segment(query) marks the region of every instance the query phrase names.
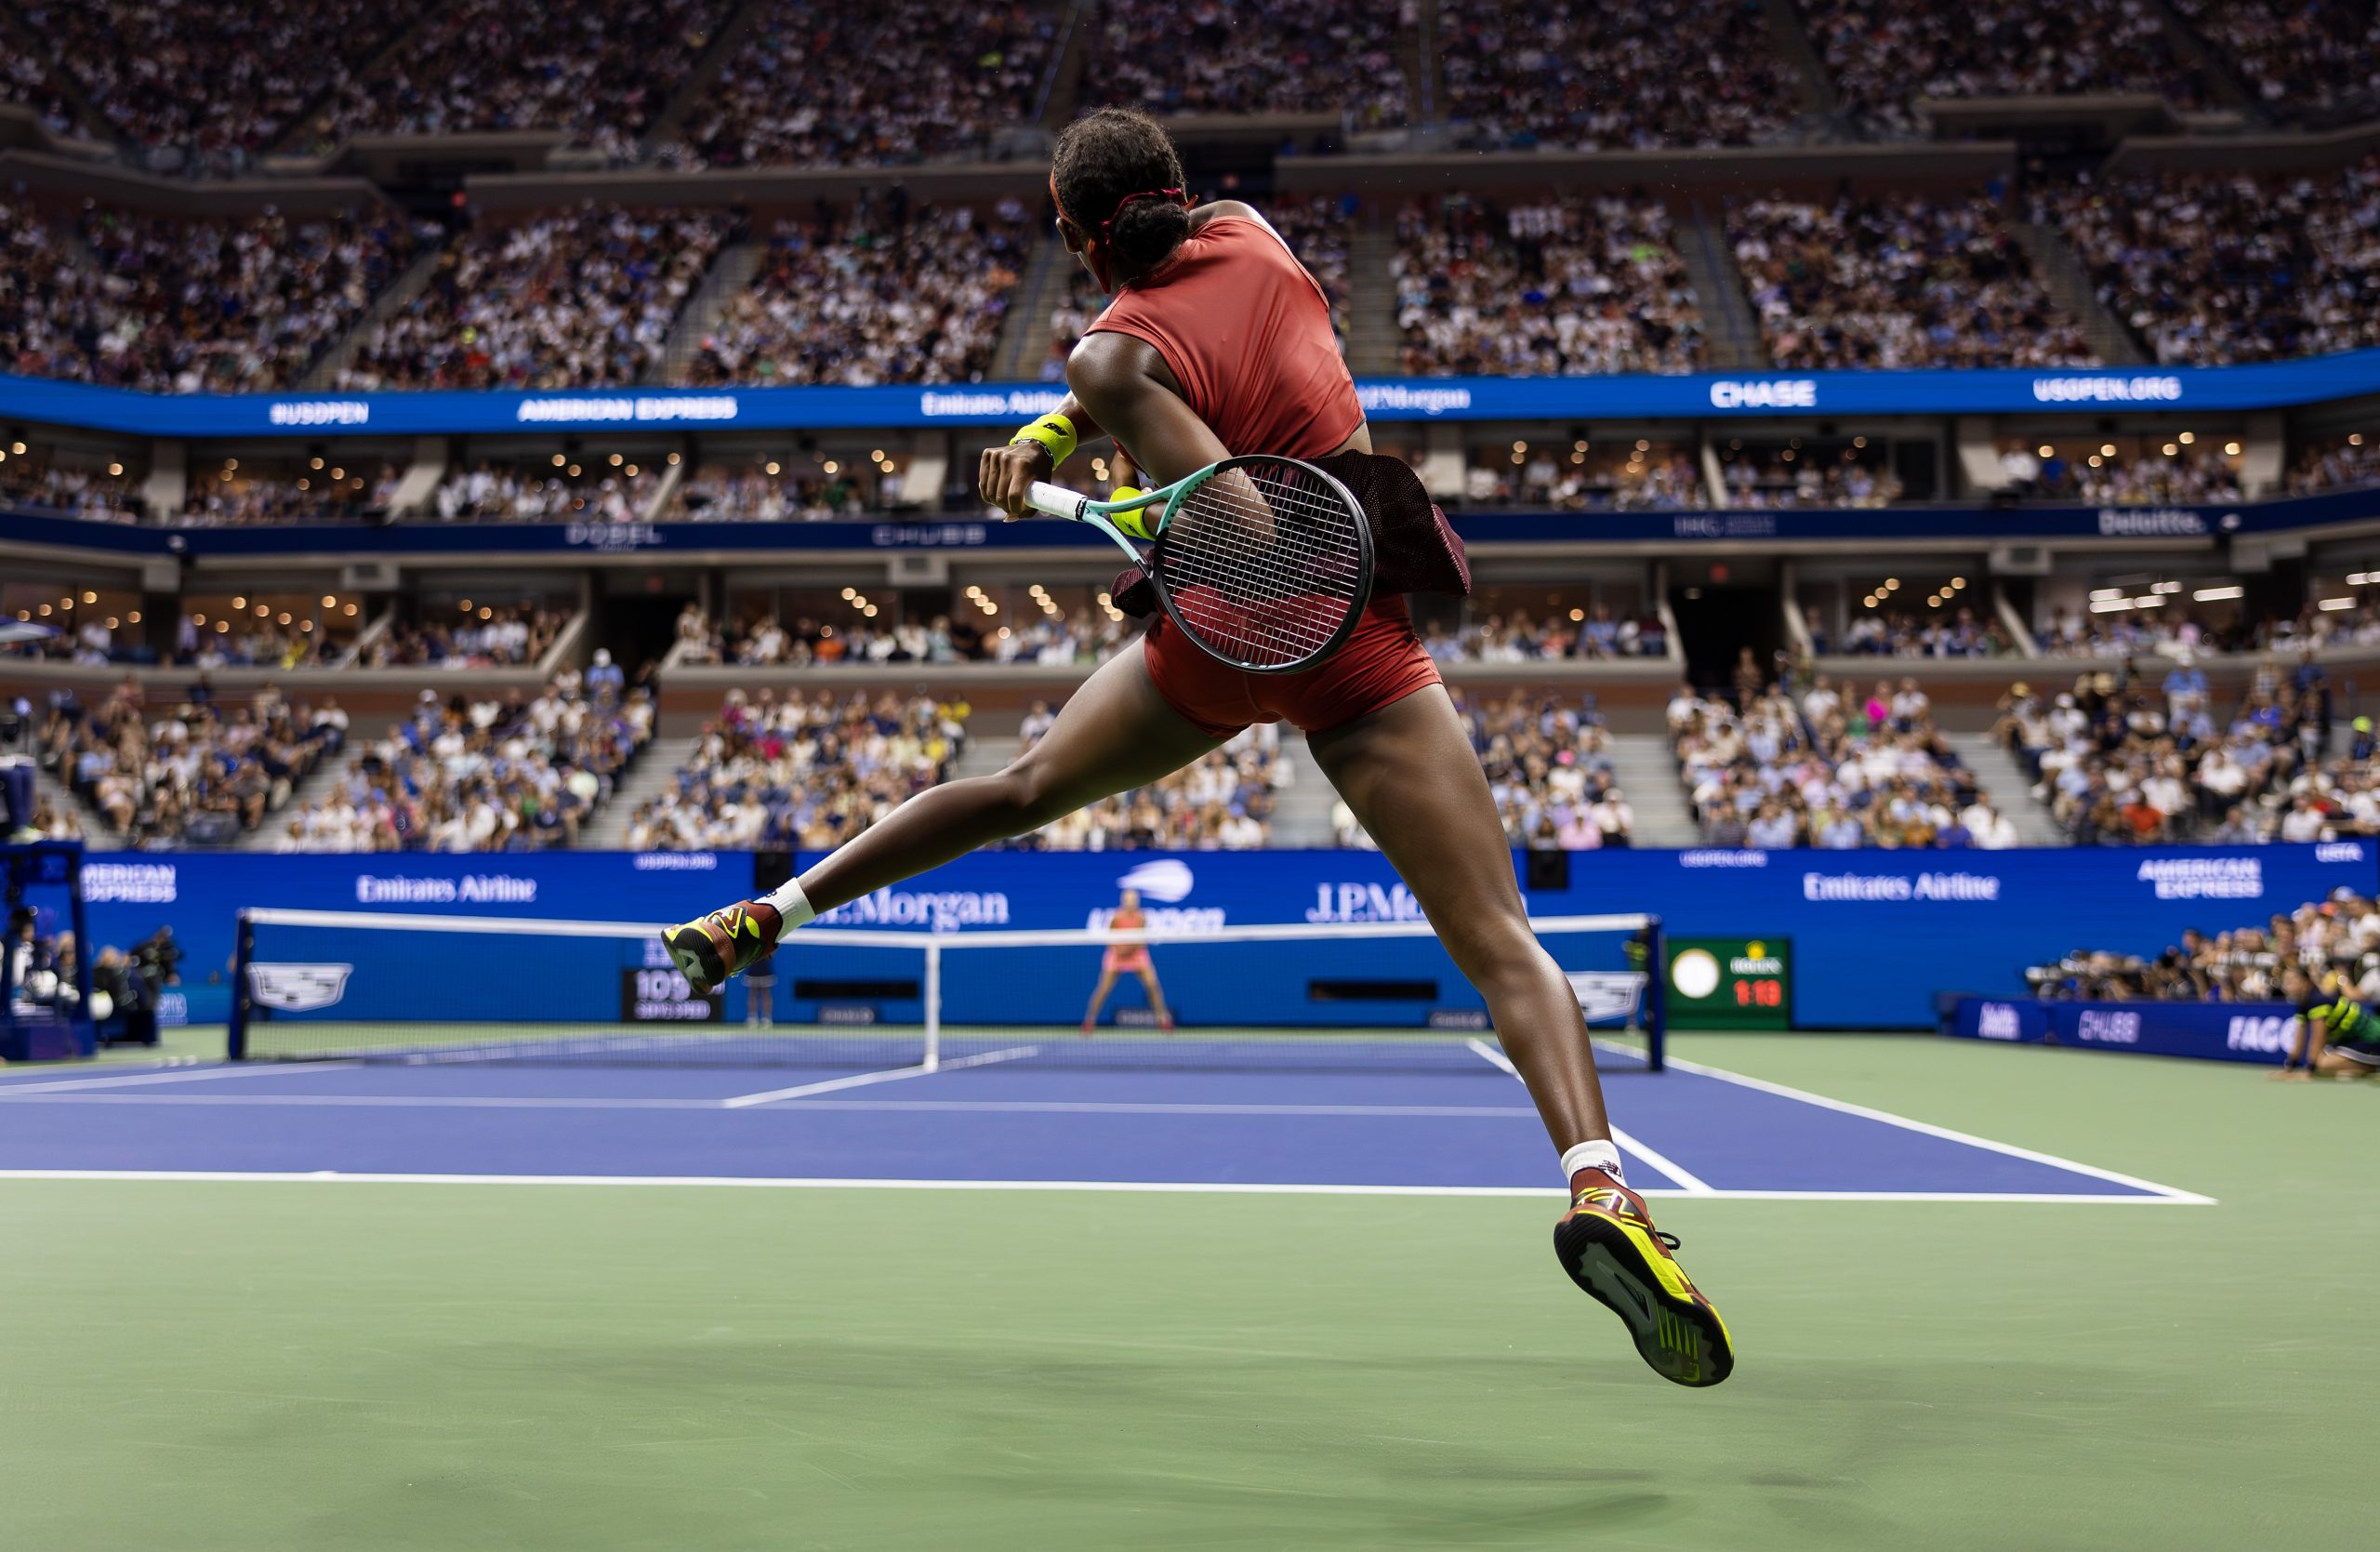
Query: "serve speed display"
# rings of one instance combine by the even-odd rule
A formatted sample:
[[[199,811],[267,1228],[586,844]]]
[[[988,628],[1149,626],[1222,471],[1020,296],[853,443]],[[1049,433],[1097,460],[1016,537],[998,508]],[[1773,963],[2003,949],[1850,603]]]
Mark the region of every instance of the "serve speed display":
[[[1787,938],[1671,937],[1666,941],[1667,1017],[1672,1028],[1690,1029],[1786,1029],[1792,1026],[1791,945]]]
[[[723,1000],[721,988],[700,992],[674,967],[622,968],[620,1021],[624,1023],[718,1023],[724,1020]]]

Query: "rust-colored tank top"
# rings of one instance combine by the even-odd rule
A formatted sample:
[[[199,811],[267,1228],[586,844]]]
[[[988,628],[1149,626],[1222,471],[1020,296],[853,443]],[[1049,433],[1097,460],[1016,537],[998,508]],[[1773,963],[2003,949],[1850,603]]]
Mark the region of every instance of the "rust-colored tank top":
[[[1269,227],[1247,217],[1226,216],[1210,219],[1151,275],[1127,285],[1089,329],[1118,332],[1142,339],[1158,351],[1183,389],[1186,401],[1231,453],[1319,458],[1339,450],[1365,417],[1342,356],[1322,290]]]

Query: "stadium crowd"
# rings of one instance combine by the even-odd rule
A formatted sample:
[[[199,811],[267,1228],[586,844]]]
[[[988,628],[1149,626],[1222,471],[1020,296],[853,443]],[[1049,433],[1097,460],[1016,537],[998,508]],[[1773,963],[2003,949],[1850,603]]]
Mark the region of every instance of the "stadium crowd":
[[[1888,200],[1841,198],[1830,207],[1775,196],[1730,203],[1726,215],[1729,237],[1771,357],[1781,369],[2092,365],[2096,359],[2080,325],[2058,310],[2042,288],[1995,204],[1979,196],[1949,205],[1897,194]]]
[[[784,164],[896,165],[986,153],[993,129],[1032,120],[1055,64],[1057,11],[1017,0],[959,8],[927,0],[892,0],[870,6],[839,5],[826,0],[767,0],[715,80],[688,108],[684,126],[656,152],[661,166],[683,168]]]
[[[573,212],[543,215],[515,224],[474,227],[441,256],[437,271],[423,292],[365,332],[337,380],[345,391],[422,388],[564,388],[603,386],[641,381],[656,365],[669,327],[733,228],[722,211],[634,212],[616,206],[588,206]]]
[[[2324,439],[2301,447],[2285,481],[2289,494],[2308,494],[2334,488],[2380,483],[2380,436],[2357,432]]]
[[[1100,0],[1081,78],[1084,106],[1131,105],[1161,117],[1191,114],[1324,113],[1342,115],[1357,129],[1400,126],[1410,120],[1408,90],[1401,56],[1420,20],[1418,0],[1269,0],[1261,7],[1239,0]]]
[[[570,619],[564,612],[526,605],[482,605],[475,611],[460,612],[452,623],[434,621],[395,621],[361,649],[360,665],[371,668],[424,666],[458,669],[511,667],[541,661]],[[596,662],[599,669],[611,666],[609,649],[597,649]]]
[[[1921,130],[1917,99],[2122,92],[2161,94],[2185,109],[2202,105],[2207,92],[2197,73],[2180,61],[2164,33],[2161,7],[2139,0],[1977,0],[1970,5],[1876,7],[1855,0],[1799,0],[1804,23],[1832,81],[1842,110],[1871,130],[1905,136]]]
[[[628,824],[627,844],[634,850],[694,850],[774,845],[826,851],[856,833],[915,793],[948,777],[963,747],[969,706],[919,696],[786,693],[764,688],[751,695],[731,689],[718,716],[705,724],[685,763],[666,790],[640,806]]]
[[[21,457],[9,457],[0,448],[0,500],[61,513],[82,520],[138,523],[145,505],[132,482],[120,471],[112,475],[96,468],[68,467]]]
[[[278,148],[317,102],[348,86],[356,72],[391,41],[407,22],[406,13],[364,0],[332,0],[248,8],[234,26],[224,25],[207,7],[178,0],[33,0],[18,7],[31,32],[49,47],[114,135],[139,145],[141,164],[153,171],[228,177],[251,170],[258,157]],[[33,99],[69,119],[65,97],[54,85],[33,87]],[[31,56],[10,60],[9,73],[38,83],[42,76],[23,71]]]
[[[1964,605],[1924,612],[1881,608],[1864,609],[1853,617],[1838,640],[1833,640],[1810,610],[1809,626],[1814,650],[1820,654],[1911,658],[1934,657],[1997,657],[2016,656],[2018,649],[1997,619],[1979,617],[1973,607]]]
[[[319,708],[289,703],[270,681],[244,706],[220,703],[204,677],[174,699],[150,704],[143,687],[128,676],[95,706],[85,707],[70,687],[54,693],[39,736],[39,760],[97,814],[113,837],[129,844],[223,843],[255,830],[321,760],[338,751],[347,714],[326,696]]]
[[[1593,849],[1631,844],[1634,813],[1614,781],[1609,736],[1592,707],[1571,706],[1560,696],[1514,692],[1502,700],[1474,699],[1458,689],[1448,691],[1487,775],[1499,816],[1511,843],[1534,849]],[[1347,813],[1333,815],[1342,843],[1370,844]]]
[[[983,213],[968,206],[912,208],[898,193],[879,203],[865,200],[853,212],[783,221],[774,229],[763,264],[750,285],[732,298],[693,357],[676,371],[680,380],[693,384],[751,383],[765,385],[928,383],[978,380],[986,369],[1013,289],[1038,235],[1025,206],[1012,198]]]
[[[383,464],[374,477],[339,467],[317,471],[242,469],[224,471],[221,478],[192,481],[185,500],[182,523],[199,527],[351,521],[386,511],[401,478],[395,466]]]
[[[138,215],[95,206],[84,210],[71,240],[65,228],[26,205],[0,197],[0,366],[14,372],[163,392],[229,392],[293,387],[314,362],[361,319],[374,298],[411,259],[417,236],[394,211],[379,206],[328,215],[288,216],[274,211],[250,217],[187,220]]]
[[[1930,700],[1913,679],[1881,681],[1865,696],[1821,675],[1797,695],[1764,681],[1747,648],[1733,701],[1681,686],[1667,713],[1684,785],[1708,845],[1716,847],[1858,849],[1861,847],[2003,849],[2018,843],[2015,822],[1995,807],[1934,722]]]
[[[1691,371],[1700,365],[1703,351],[1702,324],[1693,288],[1673,245],[1669,212],[1659,201],[1630,197],[1566,195],[1506,208],[1460,196],[1408,204],[1397,215],[1398,250],[1391,263],[1402,341],[1401,366],[1408,375],[1518,375]]]
[[[1662,657],[1667,649],[1666,630],[1654,613],[1614,615],[1606,605],[1570,612],[1582,617],[1569,620],[1551,613],[1540,619],[1521,609],[1508,618],[1499,611],[1464,618],[1453,630],[1438,620],[1428,621],[1421,629],[1422,646],[1434,659],[1443,662],[1514,662],[1562,658],[1604,659]]]
[[[734,8],[728,0],[586,0],[565,7],[522,6],[510,0],[448,0],[426,11],[395,49],[337,84],[310,126],[312,149],[326,150],[355,136],[556,129],[616,163],[636,160],[641,138]]]
[[[2326,759],[2333,713],[2325,671],[2308,654],[2289,672],[2268,658],[2231,714],[2218,716],[2201,669],[2179,662],[2155,683],[2131,667],[2085,673],[2070,690],[2045,696],[2020,683],[2003,699],[1994,734],[2039,776],[2034,794],[2076,843],[2311,842],[2345,833],[2380,833],[2380,779],[2373,772],[2373,742],[2367,727],[2360,727],[2346,757]]]
[[[1667,0],[1629,7],[1550,7],[1513,0],[1440,7],[1434,39],[1445,73],[1446,113],[1461,145],[1477,150],[1597,150],[1742,146],[1778,138],[1790,125],[1803,96],[1797,72],[1781,53],[1759,8],[1733,0]]]
[[[449,474],[438,489],[431,505],[439,521],[568,522],[622,524],[641,518],[654,493],[658,471],[637,465],[570,462],[557,466],[551,464],[497,465],[484,460]]]
[[[583,827],[606,803],[625,764],[653,736],[654,707],[644,689],[624,690],[619,671],[604,661],[585,672],[566,669],[532,697],[516,689],[499,699],[423,690],[413,712],[389,726],[382,738],[356,748],[327,794],[291,816],[275,844],[284,852],[497,851],[577,844]]]
[[[2042,1000],[2155,1001],[2307,1003],[2317,993],[2333,988],[2368,1003],[2380,1001],[2380,904],[2342,886],[2325,899],[2268,916],[2265,924],[2208,932],[2190,928],[2153,960],[2101,949],[2080,949],[2028,972],[2029,984]]]
[[[2308,4],[2302,0],[2169,0],[2175,9],[2217,50],[2226,67],[2243,78],[2268,112],[2286,119],[2320,121],[2369,114],[2380,99],[2380,10],[2355,3]]]
[[[724,626],[715,625],[705,612],[691,604],[680,618],[678,638],[686,644],[681,660],[691,663],[802,667],[848,663],[996,661],[1048,664],[1097,663],[1140,630],[1140,622],[1081,610],[1042,615],[1029,623],[980,627],[942,615],[881,626],[862,617],[838,626],[805,615],[787,619],[772,611],[744,616]]]
[[[2088,268],[2104,304],[2143,339],[2162,364],[2218,365],[2334,352],[2380,344],[2380,154],[2344,171],[2266,178],[2157,175],[2047,185],[2033,192],[2036,219],[2056,224]]]

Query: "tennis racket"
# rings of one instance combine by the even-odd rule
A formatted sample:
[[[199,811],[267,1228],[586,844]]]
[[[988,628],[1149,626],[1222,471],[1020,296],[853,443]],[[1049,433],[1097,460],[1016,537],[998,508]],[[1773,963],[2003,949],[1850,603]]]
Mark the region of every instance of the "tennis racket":
[[[1360,504],[1341,482],[1309,463],[1266,455],[1226,458],[1174,484],[1121,500],[1100,501],[1064,487],[1036,482],[1026,502],[1038,512],[1088,524],[1111,537],[1145,571],[1166,617],[1199,648],[1227,665],[1257,673],[1292,673],[1314,667],[1344,643],[1369,599],[1374,562],[1371,528]]]

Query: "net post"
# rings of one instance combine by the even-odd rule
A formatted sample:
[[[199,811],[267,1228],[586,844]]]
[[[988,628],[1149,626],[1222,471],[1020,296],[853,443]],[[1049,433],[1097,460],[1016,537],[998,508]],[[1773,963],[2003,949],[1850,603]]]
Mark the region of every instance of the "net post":
[[[942,946],[939,935],[930,935],[926,941],[923,993],[924,1008],[924,1049],[921,1066],[929,1072],[938,1070],[941,1038],[941,1018]]]
[[[234,1061],[246,1060],[251,989],[250,967],[253,948],[254,923],[248,911],[243,909],[236,918],[235,948],[227,1029],[227,1060]]]
[[[1664,924],[1658,915],[1646,918],[1648,934],[1646,998],[1647,1067],[1651,1072],[1665,1070],[1666,1039],[1666,949]]]

